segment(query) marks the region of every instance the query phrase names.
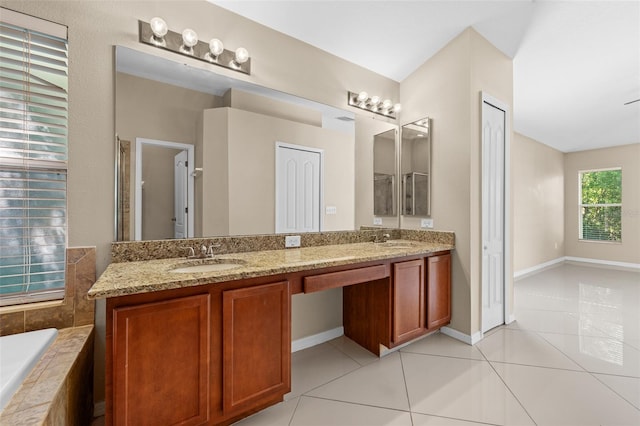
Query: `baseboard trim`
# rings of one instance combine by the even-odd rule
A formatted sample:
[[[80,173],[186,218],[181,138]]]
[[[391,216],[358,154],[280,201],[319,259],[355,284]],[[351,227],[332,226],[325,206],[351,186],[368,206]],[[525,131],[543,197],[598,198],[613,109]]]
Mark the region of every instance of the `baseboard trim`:
[[[514,274],[514,279],[523,278],[560,263],[567,262],[571,262],[588,263],[612,267],[631,269],[640,269],[640,263],[636,263],[612,261],[589,258],[576,257],[570,256],[566,256],[536,265],[532,267],[517,271]]]
[[[563,259],[566,261],[597,264],[601,265],[633,269],[640,269],[640,263],[622,262],[596,259],[567,256]]]
[[[94,406],[93,417],[99,417],[105,415],[106,408],[105,407],[105,400],[94,403]]]
[[[340,326],[333,329],[329,330],[313,335],[302,338],[292,341],[291,346],[291,351],[295,352],[323,343],[341,336],[344,334],[344,327]]]
[[[514,274],[514,279],[522,278],[523,277],[540,271],[547,268],[563,262],[565,261],[566,257],[560,257],[534,266],[532,267],[517,271]]]
[[[456,330],[446,326],[439,329],[444,334],[448,336],[456,339],[465,343],[469,345],[473,345],[479,342],[483,337],[481,332],[477,332],[472,335],[470,335],[460,332]]]

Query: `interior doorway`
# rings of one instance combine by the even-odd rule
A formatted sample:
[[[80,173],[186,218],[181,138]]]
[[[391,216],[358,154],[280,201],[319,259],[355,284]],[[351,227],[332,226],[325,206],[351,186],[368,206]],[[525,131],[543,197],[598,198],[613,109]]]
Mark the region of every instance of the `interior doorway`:
[[[481,280],[482,292],[481,329],[482,333],[509,321],[509,295],[507,281],[510,271],[509,264],[510,260],[509,233],[509,185],[509,113],[508,106],[482,92],[482,132],[481,136],[482,144],[482,232],[482,276]]]
[[[190,238],[194,236],[194,145],[141,138],[136,138],[134,195],[135,199],[134,232],[135,240],[167,238]],[[146,161],[153,157],[158,158],[167,158],[167,161]],[[157,194],[162,194],[162,201],[158,199]]]
[[[276,233],[317,232],[321,231],[322,181],[323,150],[314,148],[277,142],[276,147]]]

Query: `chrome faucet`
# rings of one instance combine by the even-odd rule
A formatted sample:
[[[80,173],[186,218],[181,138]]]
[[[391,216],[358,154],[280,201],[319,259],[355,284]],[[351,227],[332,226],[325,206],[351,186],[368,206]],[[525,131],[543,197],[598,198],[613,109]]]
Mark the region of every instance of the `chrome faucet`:
[[[212,258],[214,255],[214,248],[219,247],[218,245],[211,244],[207,249],[207,245],[202,244],[198,250],[198,254],[196,256],[196,250],[192,247],[185,247],[188,251],[187,255],[187,259],[197,259]]]
[[[386,233],[384,234],[383,234],[381,238],[380,237],[379,239],[377,234],[375,234],[372,240],[375,243],[382,243],[387,242],[390,238],[391,237],[390,234]]]

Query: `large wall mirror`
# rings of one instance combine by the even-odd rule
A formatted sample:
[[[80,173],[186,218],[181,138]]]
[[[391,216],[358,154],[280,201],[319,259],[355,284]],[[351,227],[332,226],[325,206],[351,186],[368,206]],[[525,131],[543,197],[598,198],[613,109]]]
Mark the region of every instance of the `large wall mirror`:
[[[374,216],[396,216],[397,212],[397,191],[398,187],[397,180],[397,135],[398,131],[395,129],[391,129],[373,136],[373,168],[374,174],[373,178]]]
[[[406,216],[431,217],[431,129],[429,118],[424,118],[402,126],[401,145],[401,196],[402,214]]]
[[[322,153],[322,178],[320,200],[314,208],[319,210],[320,231],[352,230],[356,228],[356,211],[358,204],[355,192],[356,181],[355,114],[350,112],[218,74],[211,71],[133,49],[116,46],[116,198],[115,233],[117,241],[276,233],[276,192],[276,184],[276,151],[278,144]],[[189,145],[194,148],[193,164],[185,165]],[[189,188],[193,188],[193,194],[189,200]],[[370,144],[373,135],[366,135]]]

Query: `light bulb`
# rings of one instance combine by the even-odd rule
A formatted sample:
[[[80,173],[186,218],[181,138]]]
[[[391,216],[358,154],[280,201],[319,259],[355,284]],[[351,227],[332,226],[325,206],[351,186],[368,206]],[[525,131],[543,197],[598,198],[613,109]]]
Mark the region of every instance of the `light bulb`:
[[[154,36],[161,39],[167,34],[168,30],[167,24],[161,17],[155,17],[150,20],[149,24],[152,32]]]
[[[387,99],[383,101],[382,106],[383,109],[387,110],[392,107],[392,102],[388,99]]]
[[[361,91],[357,96],[357,101],[359,102],[363,102],[367,100],[368,98],[368,93],[364,91]]]
[[[375,96],[371,97],[371,105],[375,106],[379,104],[380,102],[380,97],[378,96]]]
[[[401,109],[401,105],[400,103],[396,103],[393,108],[394,113],[395,112],[399,112]]]
[[[182,33],[182,37],[184,46],[188,48],[192,48],[194,46],[198,43],[198,38],[197,34],[194,30],[187,28]]]
[[[249,53],[246,48],[239,47],[241,48],[236,49],[235,54],[235,59],[234,59],[237,64],[242,64],[246,62],[249,58]]]
[[[224,46],[221,40],[217,39],[211,39],[209,42],[209,47],[211,55],[215,56],[216,57],[220,55],[224,50]]]

